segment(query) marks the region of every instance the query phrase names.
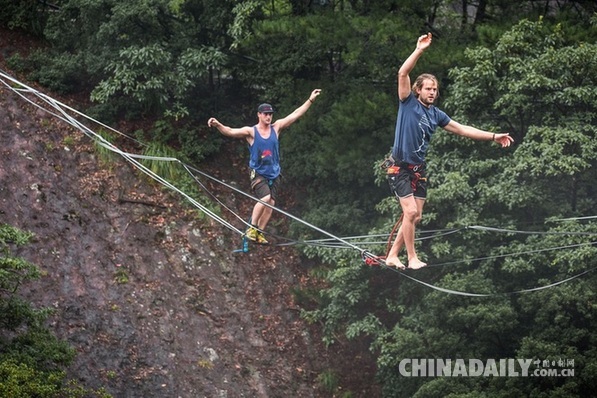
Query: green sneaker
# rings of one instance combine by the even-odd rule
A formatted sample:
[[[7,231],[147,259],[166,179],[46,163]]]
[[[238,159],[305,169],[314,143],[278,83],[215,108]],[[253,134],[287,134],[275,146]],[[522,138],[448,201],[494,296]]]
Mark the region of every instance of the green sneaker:
[[[256,242],[259,244],[267,244],[269,243],[262,232],[258,231],[257,232],[257,238]]]
[[[248,228],[245,235],[246,235],[247,239],[248,239],[254,242],[258,242],[259,232],[255,227],[252,227]]]

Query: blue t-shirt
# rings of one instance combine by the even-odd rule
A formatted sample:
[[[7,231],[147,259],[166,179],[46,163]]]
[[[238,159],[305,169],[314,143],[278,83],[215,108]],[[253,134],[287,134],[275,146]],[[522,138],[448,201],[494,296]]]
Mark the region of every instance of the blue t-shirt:
[[[272,180],[278,177],[280,173],[279,142],[276,132],[273,127],[271,127],[270,136],[266,139],[261,136],[256,126],[254,126],[254,139],[253,144],[249,146],[250,158],[249,163],[249,167],[267,179]]]
[[[423,105],[412,92],[405,100],[400,102],[395,131],[395,138],[392,150],[392,156],[396,162],[405,162],[411,164],[421,164],[425,163],[425,159],[429,144],[433,134],[437,127],[445,127],[452,119],[444,112],[432,105],[428,108]]]

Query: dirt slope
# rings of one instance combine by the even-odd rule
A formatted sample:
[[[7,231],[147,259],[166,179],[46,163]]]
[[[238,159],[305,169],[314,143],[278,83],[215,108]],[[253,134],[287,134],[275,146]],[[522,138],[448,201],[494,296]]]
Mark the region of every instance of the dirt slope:
[[[328,351],[321,345],[317,329],[305,324],[293,299],[293,290],[310,282],[307,268],[292,248],[263,247],[246,254],[233,254],[230,250],[237,245],[237,236],[199,217],[181,202],[182,198],[151,183],[121,158],[100,159],[88,138],[52,116],[27,104],[3,85],[0,89],[0,221],[35,233],[37,239],[32,244],[20,250],[19,255],[40,266],[46,275],[25,289],[29,299],[39,304],[56,308],[51,327],[79,351],[76,361],[68,373],[90,387],[104,386],[116,397],[324,397],[333,395],[317,388],[316,375],[329,370],[340,372],[341,384],[358,396],[377,397],[370,360],[356,343],[342,344]],[[250,204],[240,198],[230,197],[229,204],[243,215]]]

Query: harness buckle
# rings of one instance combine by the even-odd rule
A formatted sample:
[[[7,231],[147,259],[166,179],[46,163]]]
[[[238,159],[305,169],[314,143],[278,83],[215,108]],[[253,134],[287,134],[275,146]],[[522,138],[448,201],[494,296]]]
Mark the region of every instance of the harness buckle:
[[[394,162],[392,158],[390,157],[391,158],[387,158],[380,164],[380,168],[384,169],[388,169],[390,167],[394,165]]]

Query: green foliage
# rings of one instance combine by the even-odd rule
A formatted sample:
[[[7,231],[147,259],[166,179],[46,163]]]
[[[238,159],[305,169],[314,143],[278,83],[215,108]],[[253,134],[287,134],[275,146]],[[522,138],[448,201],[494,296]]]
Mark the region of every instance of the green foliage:
[[[42,36],[44,26],[47,19],[50,8],[49,4],[28,0],[0,0],[0,25],[5,26],[12,30],[21,30],[37,36]]]
[[[520,146],[501,175],[497,176],[488,169],[483,186],[489,189],[487,197],[493,197],[509,208],[537,215],[577,212],[581,214],[594,208],[594,201],[588,200],[594,190],[590,181],[594,179],[595,159],[594,137],[595,133],[595,102],[588,99],[597,93],[593,85],[597,82],[597,46],[585,42],[567,45],[558,26],[551,28],[540,22],[523,21],[498,41],[495,52],[491,55],[486,49],[470,50],[468,54],[475,67],[455,68],[450,72],[455,81],[452,87],[453,99],[447,105],[453,107],[455,115],[467,121],[471,114],[490,125],[500,125],[501,129],[510,132]],[[460,161],[452,157],[450,161],[455,171],[467,167],[461,163],[470,163],[470,157]],[[447,139],[434,147],[437,152],[444,150],[445,144],[452,146],[453,139]],[[520,186],[529,187],[521,191]],[[484,69],[478,65],[488,65]],[[483,154],[484,158],[493,155]]]
[[[248,39],[251,35],[250,23],[252,22],[252,16],[260,6],[259,1],[244,1],[235,5],[232,11],[235,17],[233,22],[228,29],[228,33],[233,40],[230,46],[232,50],[236,49],[242,41]]]
[[[6,244],[13,243],[19,246],[27,245],[34,236],[33,233],[26,231],[19,230],[19,229],[9,225],[5,224],[0,224],[0,246],[3,250],[7,250]]]
[[[0,302],[0,309],[2,309],[3,315],[0,321],[0,325],[5,329],[12,330],[16,330],[23,325],[29,325],[33,327],[40,327],[47,318],[51,311],[47,309],[35,309],[28,303],[19,298],[14,291],[7,291],[6,295]],[[5,279],[3,275],[1,279]],[[7,283],[3,280],[3,284]],[[19,286],[21,283],[19,280]]]
[[[0,248],[2,251],[2,255],[0,258],[0,291],[14,293],[23,282],[35,279],[40,276],[39,269],[34,265],[19,257],[14,257],[9,254],[9,250],[8,243],[14,243],[17,245],[24,245],[34,236],[30,233],[20,231],[8,225],[0,225]],[[11,311],[6,314],[14,313]]]
[[[350,338],[365,334],[369,334],[379,329],[379,320],[370,312],[366,305],[371,296],[371,287],[366,275],[370,274],[367,270],[355,265],[352,253],[346,253],[342,256],[335,255],[333,250],[327,249],[307,248],[307,255],[320,257],[325,261],[327,257],[335,262],[335,266],[315,270],[320,277],[325,277],[331,284],[331,288],[319,291],[317,299],[320,307],[310,311],[304,311],[303,316],[309,323],[322,322],[325,334],[324,342],[329,345],[334,343],[336,339],[335,334],[351,322],[357,322],[350,326]],[[365,319],[359,320],[362,316]]]
[[[114,146],[115,135],[112,131],[101,129],[96,132],[99,136],[94,142],[94,146],[100,158],[100,160],[106,163],[110,163],[116,156],[113,150]]]
[[[162,119],[155,122],[151,130],[146,134],[139,132],[139,138],[143,141],[149,141],[153,143],[149,146],[156,149],[150,149],[151,152],[166,154],[173,157],[181,156],[186,159],[191,159],[193,163],[199,163],[207,157],[218,152],[224,139],[220,134],[212,135],[208,133],[198,135],[194,127],[183,122],[176,123],[169,119]],[[161,149],[156,148],[160,145]],[[170,148],[176,148],[176,150]]]
[[[280,12],[259,22],[256,26],[256,32],[240,46],[240,51],[251,52],[252,62],[240,62],[233,66],[233,72],[246,86],[257,87],[264,86],[262,98],[273,103],[282,115],[292,110],[314,88],[323,88],[322,94],[303,119],[282,136],[283,172],[299,185],[306,188],[298,209],[304,219],[336,234],[358,234],[376,223],[375,205],[388,193],[387,186],[377,187],[371,183],[371,166],[391,148],[397,108],[396,89],[396,70],[412,50],[420,30],[412,26],[424,28],[423,6],[411,11],[412,4],[405,4],[400,11],[394,2],[380,2],[374,6],[353,2],[345,7],[328,5],[310,10],[299,18],[293,13]],[[431,71],[445,77],[444,67],[463,52],[453,46],[446,52],[440,40],[438,53],[429,60],[421,60],[421,68],[432,65]],[[294,234],[309,233],[296,224],[292,230]]]
[[[114,272],[114,280],[119,284],[127,284],[129,281],[129,277],[128,273],[126,269],[120,268],[118,270]]]
[[[130,97],[137,102],[144,105],[146,112],[155,112],[164,111],[165,115],[178,119],[189,115],[189,110],[180,102],[184,97],[195,85],[194,80],[207,71],[209,67],[215,66],[222,62],[222,54],[212,48],[189,49],[179,55],[179,59],[173,59],[173,55],[170,49],[160,43],[153,43],[144,47],[132,46],[120,50],[118,58],[108,64],[105,69],[109,76],[95,87],[90,99],[100,102],[107,102],[119,95]],[[168,106],[173,100],[174,106]]]
[[[216,154],[220,151],[224,139],[219,133],[216,135],[209,132],[199,135],[197,133],[192,127],[178,129],[178,146],[184,157],[191,160],[193,164],[197,164],[209,157]]]
[[[322,389],[329,393],[333,393],[338,387],[339,383],[339,377],[332,370],[328,370],[318,375],[316,379],[317,383],[321,386]]]
[[[146,101],[149,106],[153,103],[162,104],[168,99],[166,95],[167,87],[174,83],[178,75],[171,69],[171,55],[160,45],[156,43],[143,47],[129,47],[121,50],[117,60],[107,65],[107,71],[111,76],[109,81],[101,82],[92,94],[91,99],[96,101],[105,102],[119,90],[125,95],[130,95],[133,99]],[[165,71],[169,73],[164,76]]]
[[[41,371],[35,367],[10,359],[0,359],[0,396],[14,398],[29,398],[33,397],[44,398],[53,398],[57,397],[72,398],[109,398],[112,396],[106,392],[104,388],[96,390],[87,389],[79,385],[73,381],[64,382],[65,374],[63,371],[53,371],[51,372]]]
[[[195,175],[193,171],[184,166],[180,152],[167,145],[155,141],[144,147],[143,155],[145,158],[141,160],[142,165],[150,172],[156,175],[158,179],[165,181],[170,189],[175,189],[183,192],[188,199],[198,202],[216,214],[220,211],[217,204],[209,201],[205,193],[202,191],[203,187],[200,176]],[[123,284],[123,277],[117,275],[116,279]],[[202,212],[199,216],[204,216]]]
[[[93,2],[86,0],[69,0],[62,3],[59,11],[50,13],[43,30],[45,38],[51,43],[52,48],[33,53],[26,62],[15,58],[13,65],[19,65],[29,76],[54,90],[64,93],[93,89],[91,98],[99,103],[112,102],[118,113],[130,106],[126,101],[120,101],[123,97],[140,105],[136,116],[150,112],[170,116],[177,119],[189,116],[191,108],[203,89],[213,83],[213,70],[221,68],[226,63],[226,55],[214,44],[225,41],[217,39],[218,34],[224,37],[231,43],[233,39],[227,37],[226,30],[216,29],[214,25],[233,21],[229,18],[235,2],[198,1],[188,2],[173,2],[169,0],[139,0],[123,2],[112,0]],[[235,11],[237,18],[233,23],[235,38],[246,37],[246,27],[250,22],[250,8],[238,5]]]
[[[39,50],[34,52],[29,56],[25,72],[29,72],[29,78],[39,83],[55,92],[62,94],[66,94],[79,91],[83,88],[88,88],[89,80],[94,81],[82,66],[83,61],[80,55],[67,54],[63,53],[50,56],[45,52]],[[46,66],[40,69],[39,65]]]
[[[64,373],[60,372],[40,372],[36,369],[23,363],[19,363],[13,360],[2,360],[0,363],[0,380],[3,380],[0,384],[0,396],[4,397],[19,398],[42,397],[55,397],[59,390],[59,384],[64,377]]]
[[[38,369],[45,370],[55,371],[70,364],[74,358],[75,352],[66,342],[60,341],[47,330],[39,325],[25,332],[20,334],[11,341],[10,345],[6,346],[4,356],[9,357],[16,360],[20,363],[25,363]]]
[[[20,398],[39,397],[82,397],[86,396],[109,397],[103,390],[94,391],[88,390],[74,383],[67,383],[64,370],[74,360],[75,350],[65,342],[59,340],[47,330],[44,324],[51,312],[48,308],[37,309],[17,295],[18,286],[39,277],[40,273],[37,267],[23,259],[11,255],[11,245],[26,245],[33,236],[31,233],[3,224],[0,227],[0,383],[0,396]]]
[[[60,10],[37,19],[51,48],[28,57],[14,56],[11,62],[51,88],[63,92],[93,89],[94,109],[103,121],[142,117],[158,121],[149,135],[151,146],[147,153],[161,156],[177,152],[197,162],[217,152],[223,139],[200,128],[212,114],[236,127],[253,121],[257,102],[270,101],[285,116],[303,102],[314,87],[324,90],[305,117],[282,135],[283,168],[301,198],[297,211],[307,220],[334,233],[389,232],[399,212],[395,199],[386,197],[387,187],[377,164],[389,150],[393,138],[396,110],[396,70],[411,52],[418,34],[432,30],[435,42],[412,72],[431,72],[440,78],[442,96],[440,106],[458,121],[494,131],[509,131],[516,141],[514,147],[500,151],[492,144],[467,140],[439,131],[434,136],[429,159],[430,188],[421,229],[438,230],[483,225],[537,232],[525,234],[463,229],[460,233],[438,234],[417,243],[421,253],[431,264],[452,263],[419,271],[417,278],[452,290],[491,293],[515,291],[560,281],[595,267],[594,223],[573,219],[597,209],[595,146],[597,59],[594,7],[591,2],[558,2],[510,1],[469,2],[469,8],[459,11],[448,1],[418,2],[399,0],[337,2],[177,0],[63,0]],[[311,258],[326,265],[314,270],[330,287],[304,299],[321,306],[303,313],[307,320],[323,323],[325,342],[332,345],[340,332],[351,338],[367,335],[378,358],[379,378],[386,396],[587,396],[595,389],[594,310],[594,273],[545,291],[521,295],[469,298],[436,292],[394,272],[364,268],[353,251],[309,247],[305,252]],[[569,379],[529,378],[438,378],[432,380],[400,377],[395,369],[400,358],[511,357],[550,357],[574,356],[577,374]],[[0,9],[0,21],[20,28],[33,22],[28,13],[32,2],[11,2]],[[12,328],[35,314],[16,301],[6,304],[7,321]],[[21,270],[3,280],[12,291],[31,270],[7,256],[6,267]],[[149,161],[146,166],[177,179],[177,170]],[[182,177],[181,186],[197,189],[196,181]],[[311,232],[294,228],[294,235],[310,236]]]
[[[420,243],[420,254],[433,265],[447,264],[443,267],[431,267],[409,275],[445,289],[493,295],[488,298],[469,298],[432,290],[384,269],[378,274],[351,264],[346,255],[313,249],[323,260],[336,265],[326,276],[329,287],[320,293],[322,307],[304,314],[307,319],[324,322],[325,341],[330,345],[341,330],[351,339],[364,333],[373,340],[372,349],[378,353],[378,376],[385,396],[584,396],[595,384],[588,377],[597,358],[588,348],[594,338],[595,320],[591,313],[595,296],[595,272],[584,274],[582,278],[540,292],[509,296],[499,294],[548,285],[596,268],[595,223],[574,220],[575,215],[592,214],[595,208],[595,113],[594,93],[597,55],[593,43],[568,44],[559,27],[524,20],[497,40],[494,51],[483,47],[467,50],[467,65],[450,70],[451,84],[445,102],[446,110],[458,121],[491,130],[511,132],[517,142],[513,149],[499,150],[490,144],[469,141],[440,131],[435,135],[429,159],[430,187],[422,229],[460,228],[472,225],[497,225],[514,230],[529,229],[528,235],[464,229],[459,234],[439,235]],[[491,358],[572,359],[575,364],[575,378],[531,378],[507,380],[481,378],[408,378],[399,376],[398,365],[403,358]],[[385,199],[376,207],[392,218],[384,223],[389,230],[395,219],[396,203]],[[550,217],[572,217],[568,222],[550,221]]]
[[[143,165],[152,172],[166,180],[175,182],[179,180],[183,175],[177,159],[177,152],[166,145],[155,142],[153,142],[145,148],[143,155],[148,158],[142,159]]]

